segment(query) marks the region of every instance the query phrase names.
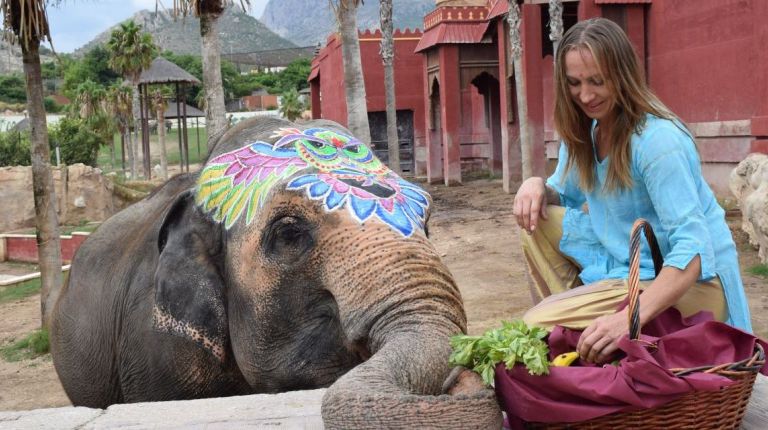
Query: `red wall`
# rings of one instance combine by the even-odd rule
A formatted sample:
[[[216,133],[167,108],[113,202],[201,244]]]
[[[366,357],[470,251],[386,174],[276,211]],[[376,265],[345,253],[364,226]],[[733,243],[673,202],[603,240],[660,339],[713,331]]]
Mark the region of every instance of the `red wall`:
[[[764,9],[765,0],[677,0],[673,1],[654,1],[648,9],[647,30],[648,55],[647,59],[649,80],[652,87],[664,102],[687,122],[704,122],[746,119],[759,115],[760,102],[768,96],[764,91],[760,91],[760,80],[765,81],[767,71],[759,67],[759,63],[765,64],[768,49],[758,36],[759,27],[766,26],[767,17],[758,9]]]
[[[413,53],[422,35],[421,31],[397,30],[394,35],[395,41],[395,59],[394,57],[396,110],[412,110],[414,114],[414,146],[423,146],[425,139],[425,117],[423,96],[422,55]],[[321,97],[320,118],[329,119],[347,126],[347,116],[343,77],[343,64],[340,40],[331,35],[326,45],[312,61],[313,67],[318,69],[319,75]],[[384,70],[379,51],[381,36],[380,31],[372,32],[369,30],[359,33],[361,56],[363,66],[368,112],[386,111],[386,99],[384,85]]]
[[[34,263],[38,262],[37,238],[33,235],[6,235],[0,238],[0,240],[5,240],[6,260],[11,261],[25,262]],[[84,240],[88,237],[89,233],[79,233],[75,232],[70,236],[63,236],[60,238],[61,256],[64,263],[69,263],[73,258],[77,250]]]

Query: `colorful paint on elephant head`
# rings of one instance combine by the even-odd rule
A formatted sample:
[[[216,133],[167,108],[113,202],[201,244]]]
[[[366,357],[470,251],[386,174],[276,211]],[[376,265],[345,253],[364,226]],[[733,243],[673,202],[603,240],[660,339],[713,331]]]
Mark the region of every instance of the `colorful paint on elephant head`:
[[[408,238],[416,229],[423,230],[429,202],[428,195],[423,189],[402,179],[386,166],[358,139],[338,132],[319,128],[311,128],[302,131],[297,129],[280,129],[272,136],[279,139],[273,144],[259,141],[220,155],[209,161],[199,177],[196,192],[196,203],[229,229],[245,212],[245,222],[249,225],[271,190],[282,181],[288,179],[284,187],[289,190],[304,190],[309,199],[321,201],[327,212],[346,207],[352,217],[361,223],[375,217]]]

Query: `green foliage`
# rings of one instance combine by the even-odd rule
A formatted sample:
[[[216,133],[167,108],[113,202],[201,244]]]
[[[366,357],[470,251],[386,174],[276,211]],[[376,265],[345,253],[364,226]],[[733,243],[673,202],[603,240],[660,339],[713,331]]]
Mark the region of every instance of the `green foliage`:
[[[26,89],[23,75],[19,74],[0,76],[0,101],[8,103],[26,103]]]
[[[120,76],[110,68],[108,62],[110,57],[109,51],[105,48],[101,46],[96,46],[85,54],[82,60],[77,60],[70,57],[66,57],[62,60],[63,78],[64,82],[62,88],[63,93],[72,100],[76,97],[76,89],[82,83],[89,80],[103,86],[107,86],[117,81]]]
[[[20,165],[27,166],[31,164],[30,141],[30,136],[28,132],[8,131],[4,132],[0,132],[0,166],[15,166]]]
[[[43,329],[39,329],[34,331],[22,339],[0,348],[0,353],[7,362],[14,362],[34,358],[48,353],[50,349],[49,334],[47,330]]]
[[[494,379],[494,369],[498,363],[504,362],[507,368],[512,368],[517,362],[525,365],[531,375],[549,374],[548,347],[544,339],[548,334],[546,330],[536,327],[528,327],[523,321],[517,320],[511,322],[502,322],[502,328],[488,330],[481,336],[456,335],[451,338],[451,344],[453,351],[449,359],[449,364],[456,366],[464,366],[480,374],[487,385],[491,385]]]
[[[278,73],[278,86],[282,91],[286,91],[292,88],[298,90],[309,87],[308,79],[311,69],[311,59],[299,59],[288,65],[286,69]]]
[[[49,97],[45,97],[44,100],[44,107],[46,112],[49,113],[58,113],[62,111],[64,107],[63,106],[56,103],[53,98]]]
[[[282,94],[282,104],[280,108],[281,114],[290,121],[294,121],[298,118],[300,118],[305,109],[305,104],[300,100],[298,91],[294,88],[293,88]]]
[[[41,284],[40,277],[28,280],[15,285],[5,287],[0,290],[0,303],[10,302],[22,299],[40,292]]]
[[[747,269],[747,272],[753,275],[761,277],[768,279],[768,264],[757,264],[753,266],[752,266]]]
[[[103,139],[87,120],[80,118],[65,116],[53,127],[49,131],[49,137],[52,148],[58,143],[60,150],[61,159],[62,163],[68,164],[81,163],[92,166],[96,166],[96,162],[100,146],[105,143]]]

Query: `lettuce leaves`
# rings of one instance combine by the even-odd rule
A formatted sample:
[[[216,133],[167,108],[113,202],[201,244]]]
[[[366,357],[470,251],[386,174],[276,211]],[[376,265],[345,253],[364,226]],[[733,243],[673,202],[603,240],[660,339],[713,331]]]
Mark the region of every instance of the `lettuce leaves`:
[[[546,330],[536,327],[529,327],[521,320],[514,320],[510,322],[502,321],[502,327],[488,330],[481,336],[457,335],[452,337],[450,341],[453,351],[449,358],[449,364],[453,366],[464,366],[480,374],[485,384],[489,386],[493,383],[495,366],[503,361],[508,369],[519,363],[523,363],[532,375],[549,374],[548,345],[543,339],[549,334]]]

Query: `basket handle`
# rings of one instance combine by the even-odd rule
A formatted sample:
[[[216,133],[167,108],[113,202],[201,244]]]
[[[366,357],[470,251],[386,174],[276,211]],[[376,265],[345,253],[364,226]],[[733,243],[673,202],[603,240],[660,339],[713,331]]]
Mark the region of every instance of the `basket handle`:
[[[630,339],[634,340],[639,338],[640,332],[639,307],[639,273],[640,257],[641,233],[643,231],[650,247],[656,276],[661,271],[663,263],[663,258],[651,225],[644,219],[640,218],[634,222],[630,235],[629,264],[628,287],[628,298],[629,296],[628,312]]]

